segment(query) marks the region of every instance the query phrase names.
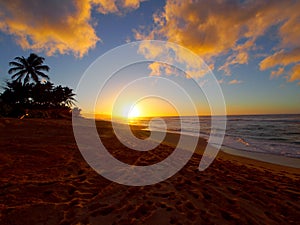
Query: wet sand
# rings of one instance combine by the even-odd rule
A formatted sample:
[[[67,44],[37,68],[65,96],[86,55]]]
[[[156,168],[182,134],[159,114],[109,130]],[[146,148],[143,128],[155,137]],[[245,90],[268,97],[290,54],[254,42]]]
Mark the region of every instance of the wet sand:
[[[141,187],[134,187],[121,185],[108,180],[99,175],[85,162],[78,149],[73,134],[71,121],[65,120],[26,119],[22,120],[0,118],[0,224],[149,224],[298,224],[300,216],[300,169],[271,164],[220,152],[210,167],[204,171],[200,172],[198,166],[201,156],[201,152],[206,146],[205,140],[199,140],[197,150],[199,154],[195,154],[184,168],[174,176],[158,184]],[[148,165],[160,161],[169,155],[173,150],[172,144],[176,143],[176,135],[168,134],[165,144],[161,144],[155,149],[148,152],[140,152],[127,149],[116,139],[108,122],[98,122],[98,129],[101,139],[110,152],[121,161],[136,165]],[[137,136],[144,138],[148,133],[134,129]]]

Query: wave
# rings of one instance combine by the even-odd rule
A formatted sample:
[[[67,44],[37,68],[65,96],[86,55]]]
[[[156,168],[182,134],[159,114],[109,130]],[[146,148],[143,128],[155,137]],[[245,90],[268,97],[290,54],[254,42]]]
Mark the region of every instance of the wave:
[[[300,142],[299,138],[300,132],[300,126],[296,123],[300,123],[300,115],[252,115],[250,116],[228,116],[227,126],[223,145],[232,148],[246,151],[259,152],[263,152],[271,154],[282,155],[293,157],[300,156]],[[211,126],[211,117],[208,116],[204,117],[192,117],[169,117],[164,118],[168,131],[193,136],[199,136],[208,139],[210,134],[214,135],[225,132],[224,130],[212,129]],[[158,126],[154,128],[158,130],[163,129]],[[148,124],[149,120],[145,120],[142,122]],[[184,123],[184,129],[179,125]]]
[[[241,138],[239,138],[236,140],[246,146],[250,146],[250,144],[243,139]]]

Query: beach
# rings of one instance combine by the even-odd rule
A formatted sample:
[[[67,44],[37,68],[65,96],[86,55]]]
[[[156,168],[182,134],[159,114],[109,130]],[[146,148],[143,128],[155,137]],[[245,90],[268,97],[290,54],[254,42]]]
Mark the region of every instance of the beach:
[[[198,167],[202,152],[206,145],[205,139],[199,139],[196,152],[183,169],[165,181],[152,185],[138,187],[121,185],[104,178],[97,173],[86,163],[77,147],[73,133],[71,120],[32,119],[26,118],[22,120],[16,119],[0,118],[0,213],[0,224],[75,224],[197,224],[298,224],[300,216],[300,169],[281,165],[277,165],[227,153],[220,150],[217,157],[206,171],[199,171]],[[173,146],[179,136],[175,134],[167,134],[166,141],[153,150],[146,152],[133,151],[123,146],[116,138],[109,122],[97,121],[97,127],[100,138],[110,153],[119,160],[132,165],[149,165],[160,161],[168,156],[174,150]],[[148,133],[139,127],[133,127],[133,131],[137,137],[144,138]]]

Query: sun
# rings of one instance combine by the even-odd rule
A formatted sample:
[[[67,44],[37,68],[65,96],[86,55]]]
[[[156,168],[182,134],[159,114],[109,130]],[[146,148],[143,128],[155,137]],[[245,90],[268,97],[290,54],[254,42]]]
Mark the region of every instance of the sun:
[[[130,110],[128,114],[128,118],[131,119],[138,117],[141,115],[140,110],[136,105],[134,106],[130,109]]]

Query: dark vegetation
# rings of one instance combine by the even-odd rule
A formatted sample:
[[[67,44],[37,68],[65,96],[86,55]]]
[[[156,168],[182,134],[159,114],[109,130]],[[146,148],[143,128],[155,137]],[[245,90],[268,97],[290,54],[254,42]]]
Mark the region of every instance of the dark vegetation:
[[[11,80],[6,81],[6,84],[2,93],[0,93],[0,116],[9,117],[17,117],[21,118],[25,117],[55,118],[70,117],[72,108],[75,104],[75,95],[70,87],[64,87],[60,85],[56,86],[49,81],[49,76],[44,72],[49,72],[50,68],[44,64],[45,58],[44,58],[32,53],[29,57],[16,57],[13,61],[9,63],[10,68],[8,73],[12,75]],[[76,112],[80,113],[79,109],[75,107]]]

